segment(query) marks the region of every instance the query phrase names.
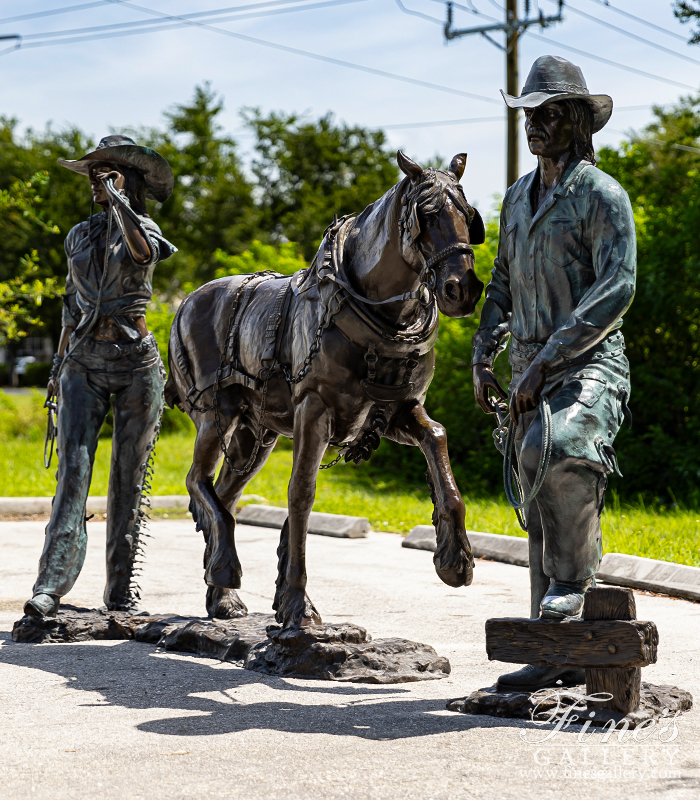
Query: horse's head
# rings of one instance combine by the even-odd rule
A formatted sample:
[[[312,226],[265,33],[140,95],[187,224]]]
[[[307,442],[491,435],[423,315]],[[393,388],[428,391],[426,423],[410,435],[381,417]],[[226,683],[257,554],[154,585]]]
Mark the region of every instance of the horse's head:
[[[402,257],[419,274],[429,290],[434,293],[440,311],[450,317],[463,317],[473,313],[485,287],[474,272],[474,253],[470,245],[483,243],[485,235],[483,223],[478,211],[468,204],[459,181],[463,175],[467,154],[458,154],[453,158],[448,170],[423,169],[400,151],[396,154],[398,165],[408,179],[401,197],[402,209],[400,220]]]

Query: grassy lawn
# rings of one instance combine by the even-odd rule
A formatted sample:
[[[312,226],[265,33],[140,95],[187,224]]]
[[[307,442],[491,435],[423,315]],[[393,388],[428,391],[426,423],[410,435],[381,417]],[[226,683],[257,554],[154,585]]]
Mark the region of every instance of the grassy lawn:
[[[379,477],[370,470],[342,464],[319,474],[315,510],[366,516],[375,530],[407,532],[415,525],[430,523],[432,508],[427,488],[408,485],[399,474]],[[605,550],[700,566],[700,512],[690,510],[646,508],[641,505],[621,506],[610,497],[603,521]],[[42,460],[43,442],[35,431],[29,438],[0,438],[0,454],[4,468],[0,474],[0,496],[53,496],[55,485],[55,469],[44,470]],[[159,495],[186,494],[184,481],[191,462],[192,436],[187,434],[165,436],[158,442],[153,493]],[[503,499],[471,499],[465,496],[467,529],[522,536],[513,512]],[[263,496],[273,505],[286,505],[286,493],[293,455],[289,449],[277,449],[271,456],[265,468],[247,487],[246,492]],[[91,494],[104,496],[107,492],[110,452],[110,439],[101,439],[97,452]]]

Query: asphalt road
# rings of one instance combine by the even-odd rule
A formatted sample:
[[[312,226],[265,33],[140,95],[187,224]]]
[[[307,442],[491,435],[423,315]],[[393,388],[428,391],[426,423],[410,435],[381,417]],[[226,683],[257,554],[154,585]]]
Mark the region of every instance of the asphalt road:
[[[310,536],[308,546],[309,594],[326,621],[350,621],[366,627],[375,638],[399,636],[430,644],[452,663],[452,674],[444,680],[382,686],[271,678],[208,659],[157,651],[153,646],[128,641],[55,645],[14,644],[9,634],[33,583],[43,540],[43,522],[2,522],[0,532],[0,797],[60,800],[183,798],[358,798],[410,800],[560,798],[696,798],[700,796],[700,724],[697,710],[682,716],[662,734],[657,727],[644,742],[581,736],[579,726],[555,733],[529,722],[456,714],[445,710],[445,701],[490,684],[509,666],[487,661],[484,645],[484,620],[493,616],[525,616],[528,609],[527,570],[484,560],[476,563],[474,585],[457,591],[441,583],[434,572],[430,553],[401,549],[398,535],[372,534],[362,541]],[[201,537],[188,519],[153,522],[141,583],[144,607],[152,613],[205,614]],[[659,662],[643,670],[643,681],[677,685],[700,697],[700,604],[637,593],[638,617],[656,621],[660,632]],[[242,596],[251,611],[269,612],[274,589],[277,531],[239,526],[237,538],[244,574]],[[104,522],[90,522],[88,555],[82,575],[66,602],[91,607],[100,606],[104,577]]]

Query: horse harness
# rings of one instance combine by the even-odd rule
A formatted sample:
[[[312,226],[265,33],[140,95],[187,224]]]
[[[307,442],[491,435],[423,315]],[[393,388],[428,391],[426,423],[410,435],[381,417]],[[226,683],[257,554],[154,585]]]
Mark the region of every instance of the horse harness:
[[[311,369],[311,363],[320,350],[324,331],[333,323],[352,344],[366,350],[367,378],[361,381],[363,394],[375,403],[370,414],[369,426],[356,442],[341,445],[341,450],[336,459],[320,468],[329,468],[341,460],[358,462],[369,459],[387,425],[384,414],[386,405],[407,399],[415,388],[411,378],[419,358],[433,349],[438,334],[439,316],[434,296],[435,267],[453,254],[461,252],[473,253],[471,246],[463,242],[451,245],[426,259],[416,242],[416,230],[403,218],[411,211],[410,206],[402,218],[401,229],[421,261],[420,284],[417,290],[378,301],[370,300],[358,294],[348,282],[343,263],[342,252],[346,237],[355,222],[355,214],[336,218],[324,232],[323,244],[310,267],[289,277],[267,270],[248,275],[234,290],[226,335],[218,369],[213,376],[206,376],[203,387],[197,388],[182,341],[179,326],[180,312],[176,320],[176,358],[181,372],[190,385],[184,401],[192,411],[203,412],[213,410],[222,454],[231,472],[242,475],[249,473],[257,457],[265,432],[263,424],[269,379],[281,373],[290,388],[302,381]],[[243,469],[235,467],[228,455],[224,432],[221,425],[218,400],[219,389],[235,383],[262,392],[255,445]],[[313,286],[329,286],[316,332],[299,372],[295,375],[280,361],[281,345],[292,297],[304,293]],[[257,376],[251,376],[240,369],[236,350],[240,321],[257,287],[270,280],[281,280],[266,325],[263,355]],[[419,300],[423,319],[406,329],[398,331],[388,327],[385,320],[373,313],[372,307],[406,300]],[[397,360],[404,375],[399,385],[387,385],[375,382],[379,356]],[[200,407],[195,401],[213,384],[212,404]]]

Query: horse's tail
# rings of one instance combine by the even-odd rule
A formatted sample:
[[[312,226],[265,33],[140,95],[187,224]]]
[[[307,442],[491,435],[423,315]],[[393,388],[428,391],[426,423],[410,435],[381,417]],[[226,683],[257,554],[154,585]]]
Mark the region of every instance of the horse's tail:
[[[176,312],[171,329],[168,344],[168,375],[164,389],[164,396],[165,402],[171,409],[177,406],[180,410],[184,412],[184,406],[177,385],[174,375],[175,374],[174,367],[176,363],[181,366],[180,362],[182,358],[178,357],[183,350],[183,346],[179,333],[179,321],[180,313],[184,303],[181,303]],[[174,358],[173,347],[177,350],[177,354]],[[186,357],[183,351],[182,356]]]

